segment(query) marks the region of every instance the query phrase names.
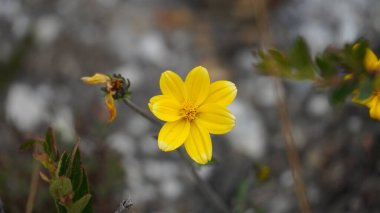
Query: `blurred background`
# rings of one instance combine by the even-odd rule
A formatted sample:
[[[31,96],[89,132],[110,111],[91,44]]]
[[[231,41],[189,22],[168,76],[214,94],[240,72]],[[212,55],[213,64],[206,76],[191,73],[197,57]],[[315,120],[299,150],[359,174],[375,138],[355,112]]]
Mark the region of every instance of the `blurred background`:
[[[372,48],[379,54],[380,0],[194,0],[0,0],[0,198],[6,212],[24,212],[28,196],[32,167],[32,151],[21,151],[18,146],[29,137],[42,136],[48,126],[54,126],[60,149],[71,149],[75,141],[80,139],[84,166],[88,170],[95,212],[114,212],[122,200],[130,198],[134,204],[129,212],[218,212],[199,189],[193,178],[175,152],[165,153],[159,151],[154,136],[159,130],[121,103],[117,105],[118,115],[113,123],[107,124],[107,111],[99,88],[83,84],[79,78],[99,72],[111,74],[119,73],[132,81],[132,100],[146,110],[150,97],[160,93],[158,84],[160,75],[164,70],[172,70],[184,77],[191,68],[202,64],[209,70],[212,81],[223,79],[235,82],[239,94],[229,109],[238,117],[235,129],[226,135],[213,137],[213,155],[216,160],[214,165],[201,167],[198,172],[221,196],[225,202],[234,212],[265,213],[288,213],[299,212],[283,141],[276,105],[276,99],[271,78],[259,75],[252,65],[255,61],[254,52],[265,44],[271,44],[278,48],[287,49],[299,34],[307,40],[313,54],[321,51],[328,45],[340,46],[361,37],[368,39]],[[325,91],[315,91],[309,82],[284,81],[284,90],[296,143],[301,160],[302,171],[313,212],[380,212],[380,122],[371,120],[365,107],[349,103],[334,108],[330,103]],[[53,201],[48,192],[47,184],[40,179],[33,212],[55,212]],[[260,168],[270,167],[269,177],[261,177]],[[271,32],[271,36],[263,32],[263,28]]]

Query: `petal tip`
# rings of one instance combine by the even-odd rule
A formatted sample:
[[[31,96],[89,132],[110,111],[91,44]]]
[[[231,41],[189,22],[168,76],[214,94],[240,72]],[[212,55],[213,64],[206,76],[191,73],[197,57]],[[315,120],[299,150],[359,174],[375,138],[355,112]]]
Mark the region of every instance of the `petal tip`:
[[[165,152],[172,151],[170,149],[170,145],[163,141],[158,141],[158,145],[159,149]]]

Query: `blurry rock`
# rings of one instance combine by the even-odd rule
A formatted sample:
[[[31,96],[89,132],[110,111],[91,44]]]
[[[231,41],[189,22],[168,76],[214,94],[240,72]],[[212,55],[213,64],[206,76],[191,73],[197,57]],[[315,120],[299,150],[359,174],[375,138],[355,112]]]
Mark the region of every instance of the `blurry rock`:
[[[28,16],[24,15],[18,15],[13,21],[12,31],[16,38],[23,38],[29,30],[30,26],[30,20]]]
[[[307,109],[308,111],[311,115],[319,117],[324,115],[331,109],[330,104],[326,95],[319,94],[321,95],[314,95],[310,100],[307,105]]]
[[[75,127],[73,114],[69,106],[60,106],[54,114],[51,122],[54,129],[59,133],[62,138],[64,142],[68,142],[72,143],[76,139],[76,135],[74,127]]]
[[[48,120],[49,116],[48,111],[47,113],[48,102],[50,98],[50,93],[51,89],[46,86],[41,86],[36,90],[27,85],[23,84],[15,84],[10,87],[8,92],[5,106],[7,119],[11,122],[18,128],[23,131],[28,132],[32,131],[38,128],[38,124],[39,125]]]
[[[138,51],[138,56],[143,59],[148,61],[156,65],[159,65],[164,66],[166,62],[169,55],[169,51],[166,45],[162,36],[159,32],[151,31],[153,32],[148,32],[140,38],[137,49]]]
[[[132,138],[128,135],[127,135],[120,132],[118,133],[112,134],[108,139],[110,146],[122,154],[123,157],[129,158],[133,158],[135,154],[136,150],[136,148]]]
[[[236,151],[240,152],[253,159],[257,159],[262,157],[265,153],[265,145],[266,135],[261,118],[258,115],[258,114],[254,108],[249,106],[246,102],[237,98],[230,106],[231,111],[236,117],[236,125],[234,129],[226,135],[229,138],[230,144]]]
[[[14,0],[6,0],[1,2],[0,13],[0,17],[4,17],[10,19],[8,20],[12,20],[16,15],[20,13],[22,9],[21,2],[22,1]]]
[[[62,26],[60,19],[56,16],[44,16],[38,19],[35,30],[35,33],[36,39],[39,44],[43,45],[47,45],[54,41],[58,36],[61,29],[61,24]]]

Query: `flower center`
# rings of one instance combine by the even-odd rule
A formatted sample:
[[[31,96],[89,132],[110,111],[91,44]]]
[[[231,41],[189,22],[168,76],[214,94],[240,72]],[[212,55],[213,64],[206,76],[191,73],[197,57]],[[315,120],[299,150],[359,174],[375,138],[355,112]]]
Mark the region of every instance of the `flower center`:
[[[117,91],[121,90],[123,87],[123,81],[119,79],[112,79],[111,81],[107,82],[106,86],[107,92],[112,93],[110,94],[115,95]]]
[[[186,120],[191,121],[195,119],[197,114],[198,106],[195,105],[187,101],[183,104],[183,105],[180,111],[182,116],[183,116]]]

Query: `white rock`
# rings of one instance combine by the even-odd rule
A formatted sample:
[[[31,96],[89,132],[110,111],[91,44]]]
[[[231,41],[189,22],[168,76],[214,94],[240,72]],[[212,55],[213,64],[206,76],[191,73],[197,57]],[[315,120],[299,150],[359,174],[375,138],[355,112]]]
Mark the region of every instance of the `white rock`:
[[[42,45],[46,45],[49,44],[55,40],[58,36],[61,28],[61,21],[55,16],[44,16],[38,19],[35,30],[36,41]]]
[[[314,95],[310,100],[307,105],[307,109],[309,113],[315,116],[322,116],[328,112],[331,108],[330,104],[326,95],[318,94],[320,95]]]
[[[237,98],[230,106],[231,111],[236,117],[236,125],[234,129],[226,135],[229,138],[230,144],[234,149],[240,152],[253,159],[257,159],[262,157],[265,153],[265,145],[266,135],[261,118],[258,115],[254,108],[250,107],[249,108],[249,104]]]
[[[138,45],[138,49],[139,57],[158,65],[164,65],[167,60],[166,61],[166,56],[170,55],[169,54],[169,50],[165,44],[163,37],[160,33],[152,31],[153,32],[147,32],[140,40]]]
[[[183,184],[178,181],[177,179],[173,178],[170,178],[163,180],[159,187],[160,190],[163,195],[164,196],[168,199],[174,200],[180,196],[183,191]]]
[[[54,114],[51,122],[53,127],[55,131],[59,132],[63,139],[63,141],[72,143],[72,142],[76,140],[76,135],[74,127],[74,119],[73,114],[69,106],[59,106],[57,110],[55,114]]]
[[[134,157],[135,152],[136,150],[136,146],[132,138],[128,135],[119,132],[119,133],[112,134],[107,140],[112,148],[118,151],[123,154],[124,157]]]
[[[21,130],[27,132],[32,131],[38,127],[42,122],[47,122],[49,115],[47,111],[48,102],[50,98],[50,96],[44,87],[45,86],[40,86],[40,88],[36,90],[32,89],[30,86],[23,84],[18,83],[11,86],[7,95],[5,107],[7,119],[15,125]]]

